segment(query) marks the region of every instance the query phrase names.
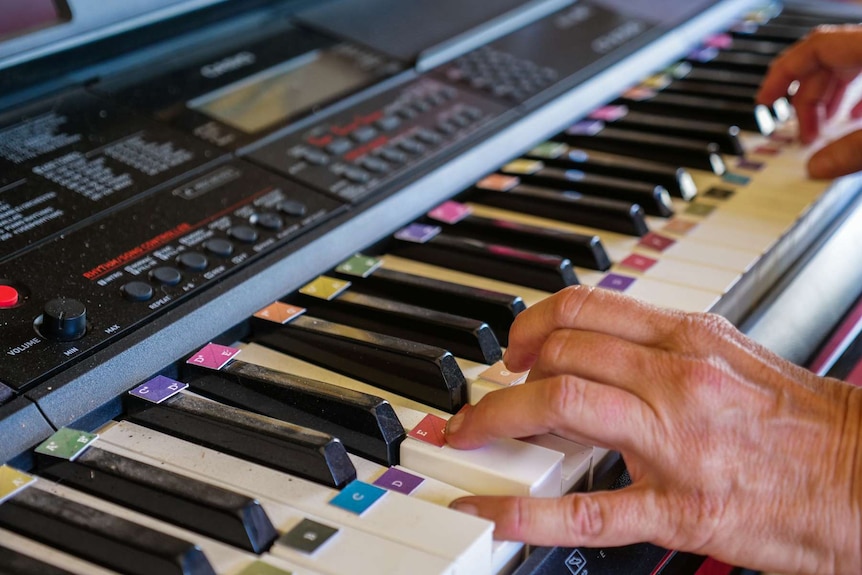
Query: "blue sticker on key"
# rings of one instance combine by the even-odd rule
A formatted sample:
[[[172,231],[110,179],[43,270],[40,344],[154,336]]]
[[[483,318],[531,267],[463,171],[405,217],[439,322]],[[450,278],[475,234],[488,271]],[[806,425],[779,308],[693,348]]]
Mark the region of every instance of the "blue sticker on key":
[[[130,391],[130,394],[135,396],[157,404],[164,401],[188,387],[188,384],[179,382],[164,376],[158,376]]]
[[[385,494],[386,490],[376,486],[356,480],[352,482],[330,501],[331,504],[346,510],[357,515],[361,515]]]
[[[412,224],[395,233],[395,238],[405,241],[409,241],[415,243],[426,243],[435,237],[441,232],[441,228],[437,226],[420,224]]]
[[[697,61],[703,63],[707,63],[715,59],[719,54],[718,48],[711,46],[707,46],[696,50],[689,54],[688,59]]]

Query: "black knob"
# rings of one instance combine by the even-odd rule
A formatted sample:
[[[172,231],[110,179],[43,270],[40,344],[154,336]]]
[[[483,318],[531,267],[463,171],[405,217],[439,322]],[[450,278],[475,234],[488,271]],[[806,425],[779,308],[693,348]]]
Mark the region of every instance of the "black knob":
[[[76,300],[62,297],[50,301],[44,305],[41,327],[41,332],[44,337],[60,341],[69,341],[79,339],[86,333],[87,316],[84,304]]]

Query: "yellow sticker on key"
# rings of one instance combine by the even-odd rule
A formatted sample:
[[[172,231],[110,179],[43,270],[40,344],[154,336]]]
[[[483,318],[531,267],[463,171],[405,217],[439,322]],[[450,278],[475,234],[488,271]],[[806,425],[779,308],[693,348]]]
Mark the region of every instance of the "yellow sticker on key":
[[[519,159],[508,163],[502,169],[503,172],[512,174],[527,175],[534,174],[544,168],[544,164],[540,161],[523,159]]]
[[[2,465],[0,468],[0,503],[1,503],[29,485],[34,482],[36,478],[7,465]]]
[[[306,295],[330,301],[339,295],[344,291],[351,286],[351,282],[338,279],[326,276],[319,276],[315,280],[301,288],[299,292]]]

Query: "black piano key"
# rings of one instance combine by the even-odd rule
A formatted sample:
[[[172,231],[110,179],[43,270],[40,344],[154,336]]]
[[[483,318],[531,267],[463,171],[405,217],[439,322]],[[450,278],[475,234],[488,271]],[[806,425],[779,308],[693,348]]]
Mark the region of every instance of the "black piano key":
[[[670,136],[632,132],[606,127],[596,134],[587,135],[569,132],[560,136],[567,144],[639,158],[643,158],[673,165],[677,165],[710,171],[720,175],[726,171],[726,167],[719,152],[718,146],[710,142],[694,140]]]
[[[366,277],[349,276],[355,291],[397,299],[402,301],[467,317],[474,317],[487,323],[494,332],[501,345],[508,346],[508,334],[514,319],[526,306],[520,296],[487,290],[384,268],[379,268]]]
[[[582,234],[519,223],[509,220],[470,215],[458,222],[450,225],[435,223],[455,235],[476,239],[484,242],[515,246],[541,253],[551,253],[560,255],[570,260],[573,265],[590,269],[605,271],[610,268],[611,262],[598,236]]]
[[[228,406],[183,391],[157,404],[129,395],[125,396],[129,421],[166,433],[185,440],[329,486],[341,489],[356,478],[356,472],[341,442],[327,434]]]
[[[611,176],[661,185],[673,196],[689,201],[697,195],[697,185],[689,172],[683,168],[651,161],[581,148],[573,148],[561,143],[550,143],[530,151],[526,156],[541,160],[548,165],[565,169],[577,169],[585,172]]]
[[[388,402],[378,397],[248,363],[235,360],[217,372],[187,365],[188,383],[195,392],[229,405],[320,431],[339,438],[348,450],[361,456],[387,466],[399,465],[400,445],[407,435],[394,410]]]
[[[72,573],[58,567],[43,562],[37,559],[5,546],[3,542],[0,542],[0,566],[1,572],[5,575],[72,575]]]
[[[662,92],[692,95],[706,98],[713,97],[719,97],[723,99],[745,103],[755,103],[758,89],[750,86],[739,86],[713,82],[701,82],[685,80],[677,80],[671,82],[662,88]]]
[[[73,461],[47,456],[39,456],[39,474],[101,498],[202,534],[236,547],[256,553],[263,553],[279,535],[260,504],[251,498],[103,450],[91,447]]]
[[[728,43],[720,48],[732,52],[741,52],[765,55],[769,56],[773,58],[781,53],[787,47],[786,43],[752,39],[746,38],[727,36]]]
[[[811,30],[811,26],[798,26],[778,24],[770,24],[758,25],[750,23],[744,23],[731,31],[732,36],[736,38],[749,39],[790,44],[794,43],[808,34]]]
[[[721,51],[707,49],[709,54],[703,51],[699,51],[687,60],[693,61],[706,68],[713,68],[759,74],[763,75],[767,72],[770,64],[774,56],[741,52]]]
[[[627,235],[642,236],[649,232],[643,208],[637,204],[576,193],[520,184],[507,190],[485,187],[481,181],[472,193],[467,196],[468,201],[522,213],[615,232]]]
[[[481,363],[492,364],[502,359],[502,349],[490,326],[482,321],[428,308],[363,293],[354,293],[350,289],[328,300],[300,294],[293,297],[291,302],[307,309],[310,315],[326,320],[425,344],[445,349],[460,357]]]
[[[201,550],[193,544],[39,489],[28,488],[0,506],[0,527],[4,528],[109,569],[132,575],[168,574],[185,575],[214,575],[214,570]]]
[[[692,65],[688,63],[682,63],[677,65],[673,69],[673,74],[676,78],[694,82],[705,82],[733,86],[739,86],[758,89],[763,81],[763,76],[759,74],[755,74],[708,68],[697,65]]]
[[[739,138],[740,131],[738,127],[715,122],[647,113],[634,111],[630,111],[623,117],[613,122],[613,128],[657,134],[664,134],[712,142],[717,144],[721,153],[738,156],[744,155],[744,150]],[[754,106],[754,99],[752,98],[749,105]]]
[[[669,194],[665,188],[659,185],[627,180],[616,177],[588,173],[581,170],[565,170],[557,168],[542,168],[530,173],[518,172],[518,177],[526,184],[533,184],[565,191],[571,191],[641,205],[647,215],[666,217],[673,215],[673,205]],[[501,171],[507,174],[505,166]]]
[[[672,117],[677,117],[712,120],[738,126],[743,129],[768,135],[775,131],[775,121],[768,107],[760,104],[746,104],[714,98],[704,98],[693,96],[658,92],[651,96],[634,98],[622,97],[617,102],[626,106],[630,109],[651,113],[666,114]]]
[[[568,259],[552,254],[545,254],[443,233],[423,243],[396,239],[391,248],[392,253],[400,256],[457,270],[550,292],[554,292],[578,283],[572,264]]]
[[[466,380],[453,355],[444,349],[326,321],[303,314],[284,325],[257,318],[253,320],[255,330],[251,341],[322,366],[334,371],[451,413],[457,412],[468,400]]]

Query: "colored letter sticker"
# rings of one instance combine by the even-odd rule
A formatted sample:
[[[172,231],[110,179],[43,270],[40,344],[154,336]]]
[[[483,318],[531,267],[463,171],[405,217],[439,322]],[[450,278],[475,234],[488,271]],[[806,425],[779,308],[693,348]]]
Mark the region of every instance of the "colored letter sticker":
[[[447,421],[433,414],[427,414],[408,434],[410,437],[438,447],[443,447],[446,443],[444,431]]]
[[[34,449],[38,453],[72,461],[77,457],[98,438],[98,435],[69,428],[63,427]]]
[[[190,358],[186,363],[208,368],[218,370],[225,366],[229,361],[233,359],[242,351],[239,349],[212,343],[209,343]]]
[[[358,480],[352,482],[347,486],[337,495],[330,500],[330,504],[339,507],[357,515],[361,515],[382,497],[386,493],[385,489]]]
[[[414,475],[400,469],[393,467],[384,472],[378,479],[374,481],[374,485],[390,490],[399,492],[403,494],[408,495],[414,491],[425,479]]]

